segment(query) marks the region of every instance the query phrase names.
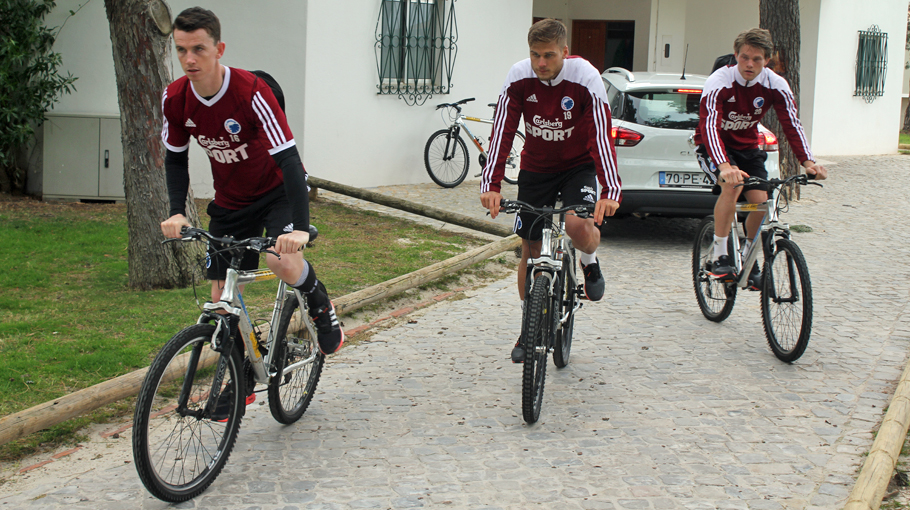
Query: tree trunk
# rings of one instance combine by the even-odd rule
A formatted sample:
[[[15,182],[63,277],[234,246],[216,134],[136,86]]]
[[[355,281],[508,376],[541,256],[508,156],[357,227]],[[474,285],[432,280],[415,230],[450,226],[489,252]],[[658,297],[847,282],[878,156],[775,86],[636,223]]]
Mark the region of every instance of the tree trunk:
[[[124,165],[124,183],[129,234],[128,257],[130,287],[141,289],[184,287],[192,283],[194,265],[198,264],[201,247],[182,243],[160,244],[163,239],[159,223],[168,217],[169,206],[164,169],[165,148],[160,137],[162,122],[161,98],[164,89],[171,81],[168,65],[170,61],[169,37],[171,22],[169,10],[164,0],[104,0],[110,28],[120,109]],[[187,201],[187,217],[194,226],[200,224],[191,189]]]
[[[798,0],[760,0],[760,27],[770,31],[775,48],[769,67],[788,81],[798,110],[800,99],[800,20]],[[781,177],[788,177],[799,172],[800,163],[792,150],[775,112],[772,108],[761,122],[775,134],[778,140]]]

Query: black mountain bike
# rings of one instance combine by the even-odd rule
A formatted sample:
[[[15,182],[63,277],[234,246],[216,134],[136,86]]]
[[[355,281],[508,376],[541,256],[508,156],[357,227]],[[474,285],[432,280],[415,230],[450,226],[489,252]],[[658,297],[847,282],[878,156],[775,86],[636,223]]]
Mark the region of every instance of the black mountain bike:
[[[583,285],[578,283],[578,264],[575,250],[565,231],[566,212],[573,212],[580,218],[589,218],[594,211],[594,205],[577,205],[559,208],[547,207],[538,208],[521,201],[501,200],[501,211],[507,213],[516,213],[522,210],[530,211],[539,215],[536,221],[546,222],[543,230],[540,256],[528,259],[528,277],[525,288],[525,303],[522,320],[521,343],[525,350],[522,383],[522,407],[524,420],[530,424],[538,420],[541,411],[548,353],[552,351],[554,364],[559,368],[567,367],[570,355],[575,313],[583,306],[579,298],[584,296]],[[553,222],[553,215],[558,215],[558,220]]]

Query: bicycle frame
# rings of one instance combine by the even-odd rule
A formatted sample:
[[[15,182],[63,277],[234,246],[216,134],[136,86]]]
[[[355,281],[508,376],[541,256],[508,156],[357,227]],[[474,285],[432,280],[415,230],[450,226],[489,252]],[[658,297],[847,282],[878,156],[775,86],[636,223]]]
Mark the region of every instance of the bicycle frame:
[[[207,323],[214,319],[219,322],[213,337],[212,346],[217,344],[217,337],[222,334],[225,315],[215,313],[221,310],[238,317],[238,329],[252,367],[255,382],[266,384],[271,377],[279,374],[269,372],[265,367],[272,366],[271,358],[276,349],[269,349],[265,356],[261,355],[259,338],[254,329],[252,322],[243,302],[240,286],[247,283],[277,279],[276,275],[268,269],[261,270],[245,271],[228,268],[226,277],[220,300],[215,303],[205,303],[203,307],[204,311],[196,323]],[[274,326],[276,327],[283,310],[285,298],[292,290],[299,303],[306,303],[299,291],[293,288],[289,291],[285,281],[280,281],[272,314],[268,336],[264,345],[271,347],[276,340]],[[317,350],[310,357],[284,368],[285,372],[294,370],[302,365],[313,362]],[[305,326],[310,334],[310,338],[316,338],[316,331],[307,320],[300,327]]]
[[[529,275],[531,286],[526,289],[526,296],[530,293],[536,280],[535,275],[543,273],[549,281],[549,292],[550,298],[556,293],[561,293],[562,289],[554,289],[555,275],[563,268],[564,256],[568,249],[566,240],[568,236],[565,230],[565,223],[566,211],[559,214],[559,221],[554,223],[551,228],[544,228],[542,232],[541,251],[538,257],[528,259],[528,266],[532,268]],[[566,310],[563,316],[559,318],[559,325],[564,324],[570,315],[582,307],[581,303],[576,300],[573,310]],[[577,283],[576,267],[570,263],[567,276],[573,283]],[[554,244],[557,248],[555,254],[553,250]]]
[[[778,210],[780,198],[780,193],[778,189],[774,188],[769,199],[764,202],[756,204],[748,203],[737,203],[736,212],[741,213],[765,212],[760,227],[753,237],[749,251],[743,257],[739,243],[740,236],[745,237],[745,233],[741,224],[734,216],[731,232],[736,233],[732,237],[733,248],[736,254],[733,258],[735,265],[736,274],[740,275],[736,283],[737,287],[745,288],[748,283],[749,273],[742,268],[751,268],[758,258],[759,251],[765,248],[765,243],[759,241],[764,233],[781,232],[789,232],[789,225],[780,221]],[[766,256],[774,252],[774,235],[767,235],[767,247]]]
[[[493,121],[489,119],[483,119],[475,117],[466,116],[460,113],[459,113],[450,128],[450,130],[453,134],[452,138],[457,137],[459,131],[463,129],[466,131],[474,145],[484,156],[486,153],[482,146],[480,139],[475,135],[472,132],[465,121],[466,120],[492,125]],[[446,155],[448,155],[449,148],[447,145],[445,152]],[[451,143],[451,138],[447,142]]]

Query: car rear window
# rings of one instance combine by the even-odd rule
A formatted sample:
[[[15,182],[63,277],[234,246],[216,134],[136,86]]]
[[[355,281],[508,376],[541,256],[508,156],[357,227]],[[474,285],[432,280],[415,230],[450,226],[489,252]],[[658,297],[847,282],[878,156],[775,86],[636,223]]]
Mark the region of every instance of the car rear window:
[[[699,111],[700,93],[689,93],[664,90],[660,91],[635,91],[623,94],[624,98],[623,105],[617,117],[622,120],[646,126],[670,129],[696,129],[699,119]]]

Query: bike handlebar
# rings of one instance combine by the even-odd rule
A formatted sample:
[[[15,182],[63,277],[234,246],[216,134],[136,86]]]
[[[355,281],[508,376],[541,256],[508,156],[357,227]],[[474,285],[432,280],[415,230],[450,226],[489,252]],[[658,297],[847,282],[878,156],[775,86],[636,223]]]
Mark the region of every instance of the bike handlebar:
[[[808,181],[814,177],[807,174],[797,174],[784,179],[775,178],[771,179],[765,179],[760,177],[752,176],[744,179],[743,183],[736,186],[737,187],[748,185],[769,184],[772,188],[776,188],[795,182],[802,185],[816,185],[823,188],[823,185],[813,180],[813,182]]]
[[[220,246],[222,250],[245,249],[249,249],[261,253],[265,252],[280,256],[269,248],[275,246],[276,238],[268,237],[253,237],[238,240],[230,236],[226,237],[220,237],[214,236],[205,230],[193,227],[184,226],[181,230],[181,238],[173,238],[162,241],[162,244],[180,241],[192,241],[205,240],[213,242]],[[318,231],[315,226],[310,225],[309,230],[309,241],[314,240],[318,235]]]
[[[468,102],[476,100],[473,97],[472,98],[468,98],[452,103],[445,103],[437,105],[436,110],[446,107],[453,107],[460,110],[459,106]]]
[[[595,204],[581,205],[575,205],[565,206],[561,208],[547,207],[535,207],[525,202],[517,200],[509,200],[505,199],[500,202],[501,211],[507,213],[517,213],[523,209],[543,215],[561,214],[565,212],[575,212],[579,218],[587,218],[593,215],[595,208]]]

